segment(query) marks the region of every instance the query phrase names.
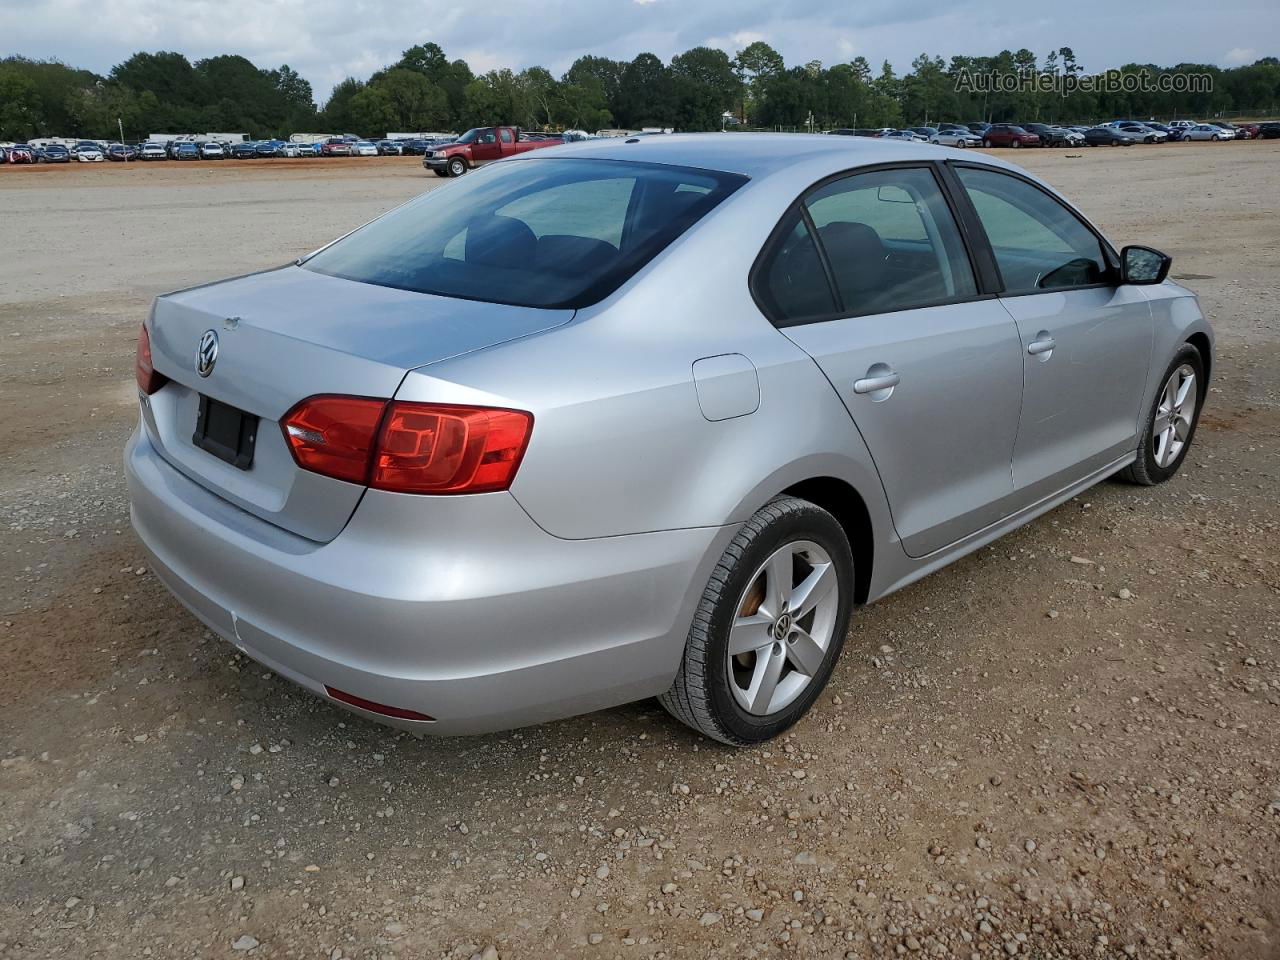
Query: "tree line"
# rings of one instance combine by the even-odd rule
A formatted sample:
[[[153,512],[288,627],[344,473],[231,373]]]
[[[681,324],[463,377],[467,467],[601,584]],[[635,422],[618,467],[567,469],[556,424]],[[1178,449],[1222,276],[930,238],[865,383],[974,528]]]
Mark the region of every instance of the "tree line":
[[[367,79],[347,78],[337,85],[323,105],[315,104],[311,85],[288,65],[266,70],[235,54],[190,61],[179,52],[136,53],[103,76],[57,62],[11,57],[0,60],[0,140],[25,140],[43,136],[116,137],[122,124],[127,139],[140,139],[153,132],[246,132],[259,138],[303,131],[349,132],[378,136],[390,131],[445,131],[501,123],[536,129],[672,127],[683,131],[717,130],[731,122],[762,128],[813,129],[915,125],[940,121],[1082,121],[1120,117],[1211,116],[1238,109],[1274,114],[1280,101],[1280,61],[1272,56],[1235,68],[1185,63],[1170,67],[1127,63],[1119,72],[1149,78],[1141,89],[1102,89],[1076,82],[1087,78],[1069,46],[1050,51],[1041,61],[1027,49],[984,57],[918,57],[901,77],[886,60],[876,72],[864,57],[826,67],[818,60],[788,67],[779,53],[763,41],[752,43],[732,58],[722,50],[699,46],[664,61],[648,52],[627,61],[583,55],[558,79],[544,67],[474,73],[464,59],[449,60],[437,43],[417,44]],[[1201,89],[1180,90],[1160,78],[1195,73],[1210,80]],[[1014,77],[1025,82],[1009,85],[973,84],[973,77]]]

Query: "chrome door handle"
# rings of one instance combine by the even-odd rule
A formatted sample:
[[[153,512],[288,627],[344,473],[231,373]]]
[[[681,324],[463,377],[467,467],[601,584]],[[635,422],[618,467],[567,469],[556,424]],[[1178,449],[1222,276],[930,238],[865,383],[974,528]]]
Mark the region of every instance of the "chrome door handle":
[[[1041,334],[1039,338],[1033,341],[1028,345],[1027,350],[1028,354],[1035,356],[1049,353],[1056,347],[1056,341],[1052,337]]]
[[[860,379],[854,382],[853,387],[854,392],[858,394],[868,394],[891,389],[900,383],[900,375],[895,372],[883,374]]]

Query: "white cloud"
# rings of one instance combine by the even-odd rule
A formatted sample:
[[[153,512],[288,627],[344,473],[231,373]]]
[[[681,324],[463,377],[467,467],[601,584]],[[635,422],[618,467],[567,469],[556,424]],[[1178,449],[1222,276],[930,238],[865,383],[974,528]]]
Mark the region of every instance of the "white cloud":
[[[648,0],[492,0],[477,4],[405,3],[399,0],[9,0],[0,0],[0,54],[59,59],[103,73],[136,51],[178,50],[193,60],[223,53],[240,53],[264,68],[287,63],[308,79],[322,102],[335,82],[349,75],[363,78],[413,44],[435,41],[450,58],[465,57],[477,69],[542,65],[559,74],[584,53],[629,60],[646,51],[665,59],[703,42],[733,53],[761,38],[779,50],[789,64],[846,62],[859,53],[876,65],[886,58],[902,73],[921,51],[937,55],[982,54],[1027,47],[1039,55],[1068,44],[1086,69],[1101,69],[1132,61],[1248,63],[1261,52],[1280,52],[1280,19],[1274,15],[1274,0],[1165,0],[1159,16],[1178,30],[1150,31],[1148,12],[1106,0],[1079,0],[1067,6],[1044,6],[1029,17],[1022,0],[862,0],[855,4],[836,4],[828,0],[698,0],[681,4]],[[1231,48],[1245,36],[1251,48]]]

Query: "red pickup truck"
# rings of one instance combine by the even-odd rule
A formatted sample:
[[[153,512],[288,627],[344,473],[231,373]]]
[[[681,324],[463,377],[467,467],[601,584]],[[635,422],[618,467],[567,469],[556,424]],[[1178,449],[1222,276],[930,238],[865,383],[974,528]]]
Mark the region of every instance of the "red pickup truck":
[[[518,128],[507,126],[473,128],[454,141],[430,146],[423,155],[423,166],[442,177],[461,176],[474,167],[523,152],[563,144],[563,138],[550,136],[538,139],[526,138]]]

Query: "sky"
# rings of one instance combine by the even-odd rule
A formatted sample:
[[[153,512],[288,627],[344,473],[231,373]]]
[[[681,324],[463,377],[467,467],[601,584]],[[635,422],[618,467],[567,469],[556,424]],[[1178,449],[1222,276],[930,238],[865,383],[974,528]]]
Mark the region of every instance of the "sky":
[[[320,0],[0,0],[0,54],[54,59],[103,73],[135,51],[177,50],[193,60],[222,53],[239,53],[266,69],[287,63],[309,80],[321,104],[335,83],[348,75],[363,79],[415,43],[438,42],[450,59],[464,58],[477,73],[497,67],[546,66],[559,76],[579,55],[589,53],[627,60],[648,51],[665,60],[697,44],[722,48],[731,55],[756,39],[770,43],[792,66],[816,59],[827,65],[864,56],[877,68],[885,58],[901,73],[921,51],[948,59],[955,54],[981,55],[1027,47],[1041,59],[1049,50],[1070,45],[1084,69],[1099,70],[1129,62],[1166,64],[1197,62],[1235,66],[1280,53],[1280,4],[1273,0],[1160,0],[1145,4],[1100,0],[989,0],[625,0]]]

